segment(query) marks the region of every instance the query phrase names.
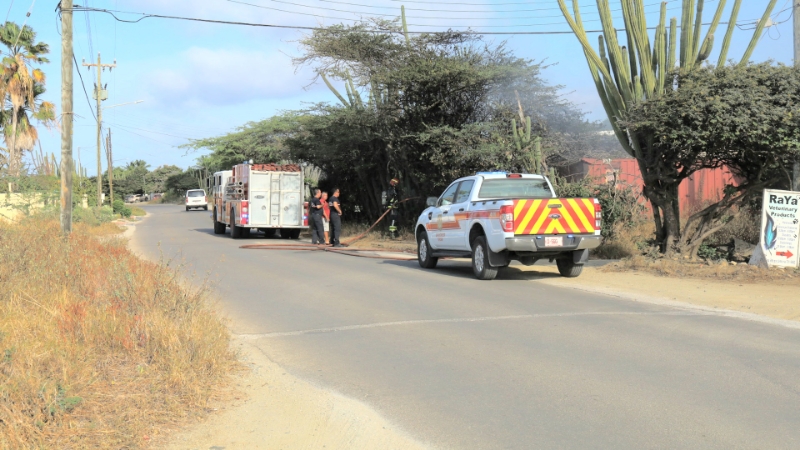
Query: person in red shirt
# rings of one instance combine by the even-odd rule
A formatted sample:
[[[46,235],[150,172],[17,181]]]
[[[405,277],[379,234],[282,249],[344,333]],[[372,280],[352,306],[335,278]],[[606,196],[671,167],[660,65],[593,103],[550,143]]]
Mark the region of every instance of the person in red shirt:
[[[328,197],[328,192],[322,192],[321,201],[323,208],[323,227],[325,242],[324,240],[325,245],[330,245],[329,235],[330,225],[330,206],[327,201]]]

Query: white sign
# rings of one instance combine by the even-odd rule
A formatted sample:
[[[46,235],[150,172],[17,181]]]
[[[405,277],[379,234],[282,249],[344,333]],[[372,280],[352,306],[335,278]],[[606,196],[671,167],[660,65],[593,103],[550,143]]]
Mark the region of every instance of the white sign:
[[[787,191],[773,190],[764,190],[761,230],[761,247],[765,259],[769,267],[798,267],[800,248],[800,197],[800,193]]]

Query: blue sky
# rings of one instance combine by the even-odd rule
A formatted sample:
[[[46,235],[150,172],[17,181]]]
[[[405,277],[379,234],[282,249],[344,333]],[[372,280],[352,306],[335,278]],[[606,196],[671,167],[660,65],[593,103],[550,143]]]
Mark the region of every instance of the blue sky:
[[[190,139],[220,135],[245,123],[263,119],[283,110],[300,108],[307,102],[336,101],[322,83],[310,84],[314,79],[308,69],[292,67],[291,56],[299,54],[297,41],[306,31],[231,26],[149,18],[135,24],[121,23],[104,13],[75,13],[75,55],[78,60],[96,60],[99,51],[104,63],[116,60],[118,68],[103,73],[103,84],[108,84],[109,96],[103,107],[141,100],[145,102],[108,109],[104,114],[104,126],[112,130],[115,166],[143,158],[153,167],[171,163],[185,168],[193,164],[198,154],[177,147]],[[398,15],[401,4],[406,6],[411,31],[434,31],[449,28],[494,32],[517,31],[568,31],[555,0],[473,0],[432,2],[417,0],[241,0],[249,5],[225,0],[75,0],[76,4],[119,11],[298,26],[322,26],[358,20],[361,16]],[[605,118],[579,44],[572,34],[485,36],[489,41],[499,43],[505,40],[516,55],[552,64],[543,75],[552,84],[564,85],[563,94],[587,112],[589,118],[600,120]],[[43,67],[48,77],[46,99],[60,106],[60,24],[52,2],[25,0],[2,0],[0,13],[19,24],[26,20],[38,33],[38,39],[51,45],[51,62]],[[751,60],[792,63],[792,38],[790,0],[778,0],[772,20],[780,24],[768,28]],[[74,154],[91,176],[96,173],[96,124],[76,75]],[[760,17],[769,0],[744,0],[738,22],[743,29]],[[599,28],[594,0],[580,0],[586,30]],[[738,29],[728,57],[739,59],[753,32]],[[60,154],[59,130],[41,130],[43,150]],[[644,0],[650,26],[657,24],[659,1]],[[80,69],[90,96],[97,70]],[[668,2],[668,17],[679,15],[681,0]],[[710,21],[719,0],[706,1],[706,21]],[[720,26],[712,60],[716,60],[725,26]],[[136,19],[142,15],[119,13],[119,18]],[[613,9],[619,9],[619,0],[610,0]],[[733,0],[729,0],[724,18],[728,16]],[[614,13],[621,26],[620,12]]]

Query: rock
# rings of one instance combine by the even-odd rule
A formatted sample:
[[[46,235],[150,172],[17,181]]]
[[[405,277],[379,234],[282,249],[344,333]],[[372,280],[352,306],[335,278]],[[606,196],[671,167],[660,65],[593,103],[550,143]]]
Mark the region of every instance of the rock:
[[[739,261],[743,261],[748,258],[752,257],[753,254],[757,246],[737,238],[734,238],[734,242],[733,257]]]
[[[762,249],[760,245],[756,246],[755,245],[755,249],[752,255],[749,259],[749,265],[758,267],[763,268],[768,268],[767,262]]]

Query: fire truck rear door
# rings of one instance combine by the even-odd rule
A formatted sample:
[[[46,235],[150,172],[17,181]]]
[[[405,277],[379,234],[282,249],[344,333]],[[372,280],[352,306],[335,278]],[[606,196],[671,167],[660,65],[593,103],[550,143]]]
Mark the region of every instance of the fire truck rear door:
[[[255,225],[266,225],[268,222],[270,175],[269,173],[261,173],[251,172],[249,181],[250,185],[249,187],[250,193],[249,199],[250,203],[250,224]]]
[[[281,226],[302,226],[303,214],[303,179],[301,173],[282,173],[280,186],[281,192]]]

